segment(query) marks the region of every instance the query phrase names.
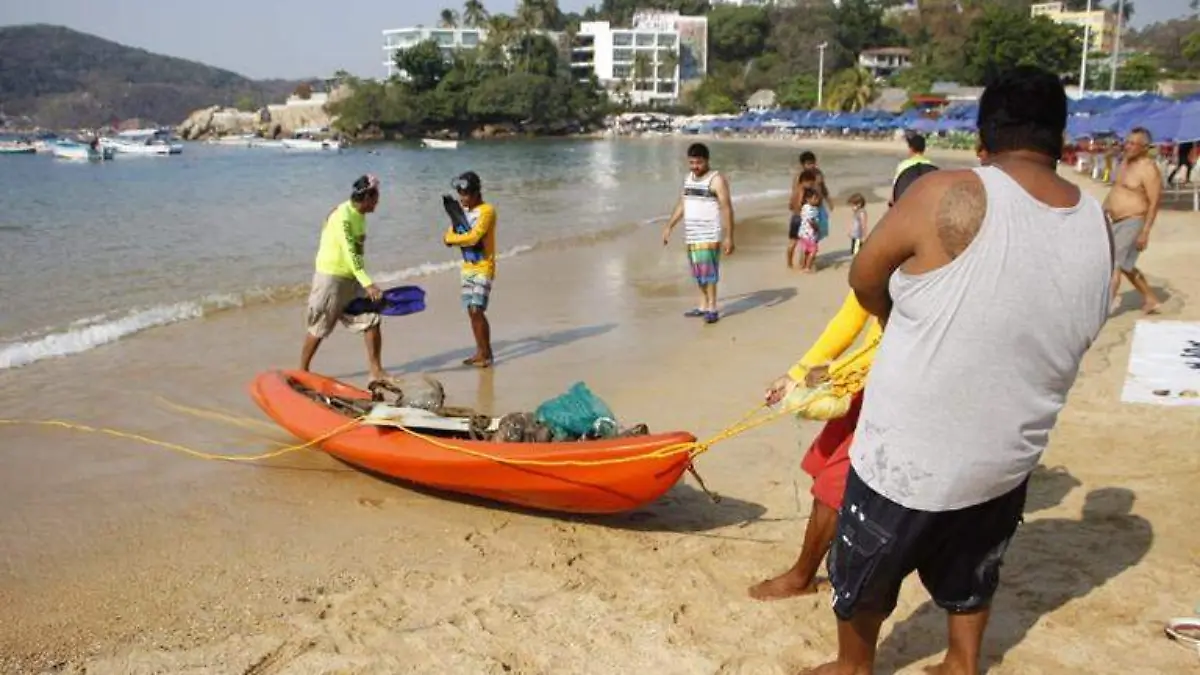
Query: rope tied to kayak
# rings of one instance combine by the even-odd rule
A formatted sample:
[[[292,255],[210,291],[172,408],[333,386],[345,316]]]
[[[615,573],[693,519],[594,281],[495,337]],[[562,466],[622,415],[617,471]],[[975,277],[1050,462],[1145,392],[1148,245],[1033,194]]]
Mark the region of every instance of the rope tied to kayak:
[[[765,404],[757,405],[737,421],[708,439],[662,445],[653,441],[643,441],[611,446],[607,449],[613,453],[635,452],[624,456],[581,460],[520,458],[503,456],[465,446],[403,426],[387,426],[398,432],[408,434],[434,447],[484,460],[520,467],[583,467],[611,465],[686,456],[688,467],[703,489],[703,482],[691,467],[691,461],[710,450],[715,445],[772,422],[780,417],[800,411],[821,397],[844,394],[847,383],[839,381],[838,374],[849,372],[849,366],[869,349],[830,370],[826,381],[807,390],[804,395],[787,400],[775,410]],[[341,434],[361,426],[366,417],[359,416],[304,443],[281,446],[274,450],[254,455],[226,454],[202,451],[183,445],[115,429],[91,426],[59,419],[28,420],[16,419],[0,419],[0,426],[22,425],[52,427],[87,433],[102,434],[152,445],[204,460],[249,463],[263,461],[315,447]],[[214,410],[185,406],[157,397],[164,405],[186,414],[247,428],[255,427],[273,431],[279,428],[264,421]]]

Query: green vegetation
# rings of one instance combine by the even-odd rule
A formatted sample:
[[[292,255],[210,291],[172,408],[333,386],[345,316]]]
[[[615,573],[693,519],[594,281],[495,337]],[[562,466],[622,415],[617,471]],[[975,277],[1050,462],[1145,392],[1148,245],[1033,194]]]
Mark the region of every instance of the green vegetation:
[[[133,48],[63,27],[42,25],[0,27],[0,96],[5,114],[21,123],[21,117],[40,126],[63,129],[96,126],[137,118],[144,124],[177,124],[195,109],[218,104],[254,109],[272,101],[281,101],[295,89],[296,82],[251,80],[229,71]]]
[[[355,135],[412,136],[443,132],[462,136],[490,125],[533,134],[562,134],[591,128],[601,120],[607,109],[606,100],[594,78],[582,80],[571,72],[566,50],[541,32],[569,21],[553,2],[522,1],[515,17],[502,14],[490,15],[478,0],[468,0],[461,14],[449,9],[442,13],[442,24],[487,27],[488,37],[479,49],[454,51],[449,59],[433,40],[396,53],[395,67],[403,74],[385,81],[346,79],[352,94],[330,106],[340,130]]]

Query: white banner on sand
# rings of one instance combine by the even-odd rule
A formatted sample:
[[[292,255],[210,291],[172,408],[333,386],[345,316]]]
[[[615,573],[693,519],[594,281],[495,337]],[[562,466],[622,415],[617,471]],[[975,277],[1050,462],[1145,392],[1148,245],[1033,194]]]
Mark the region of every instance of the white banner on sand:
[[[1127,376],[1121,400],[1126,403],[1140,403],[1171,406],[1200,406],[1200,323],[1172,321],[1138,321],[1135,328]]]

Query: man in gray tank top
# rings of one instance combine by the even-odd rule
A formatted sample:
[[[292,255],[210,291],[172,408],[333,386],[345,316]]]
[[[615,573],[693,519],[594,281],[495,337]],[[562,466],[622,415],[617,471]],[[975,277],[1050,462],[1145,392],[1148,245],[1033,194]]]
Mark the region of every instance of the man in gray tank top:
[[[1004,553],[1021,520],[1028,477],[1038,463],[1085,354],[1106,321],[1113,256],[1111,240],[1100,203],[1057,175],[1067,114],[1066,93],[1055,74],[1023,66],[992,82],[982,95],[978,120],[981,169],[939,171],[921,178],[883,217],[851,265],[850,282],[862,306],[886,325],[865,392],[835,539],[828,560],[839,639],[838,660],[809,672],[825,675],[870,675],[881,624],[894,611],[902,581],[915,570],[936,604],[949,613],[949,650],[937,673],[977,674],[981,644]]]

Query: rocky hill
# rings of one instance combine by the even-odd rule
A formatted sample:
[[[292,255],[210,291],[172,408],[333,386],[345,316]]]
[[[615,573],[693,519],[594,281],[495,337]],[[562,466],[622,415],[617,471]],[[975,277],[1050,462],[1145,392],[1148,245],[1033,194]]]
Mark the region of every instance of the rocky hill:
[[[281,80],[255,81],[233,72],[182,59],[170,57],[127,46],[64,27],[38,24],[0,27],[0,112],[18,122],[52,128],[73,128],[99,126],[136,118],[144,124],[176,125],[196,109],[214,105],[254,107],[285,99],[299,83]]]

